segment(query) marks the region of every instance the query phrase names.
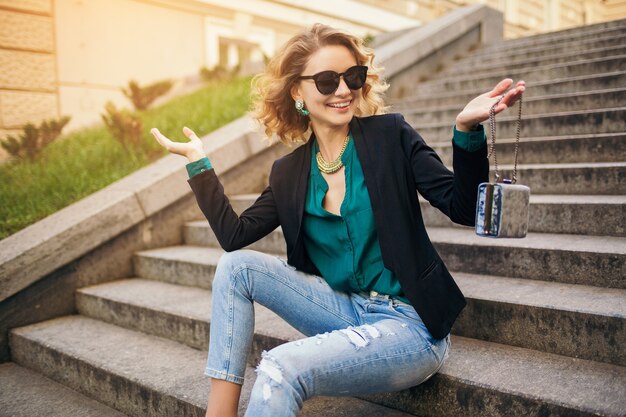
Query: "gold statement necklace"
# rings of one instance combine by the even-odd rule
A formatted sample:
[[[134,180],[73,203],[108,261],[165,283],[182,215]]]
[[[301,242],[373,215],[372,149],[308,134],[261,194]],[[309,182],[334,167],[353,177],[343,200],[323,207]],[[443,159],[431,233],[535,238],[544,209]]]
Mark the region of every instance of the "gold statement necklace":
[[[347,146],[349,139],[349,135],[347,135],[344,141],[343,146],[339,155],[335,160],[329,163],[325,161],[322,156],[320,151],[317,152],[316,157],[318,167],[320,171],[327,174],[331,174],[339,170],[343,166],[343,162],[341,158]]]

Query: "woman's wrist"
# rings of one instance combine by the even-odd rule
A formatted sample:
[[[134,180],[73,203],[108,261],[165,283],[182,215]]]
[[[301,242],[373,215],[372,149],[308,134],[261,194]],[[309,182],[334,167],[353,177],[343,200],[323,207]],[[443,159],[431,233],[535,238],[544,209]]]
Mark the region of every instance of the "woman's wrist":
[[[456,128],[458,131],[465,132],[474,132],[480,129],[480,123],[476,123],[469,125],[462,123],[461,123],[457,121],[456,124]]]
[[[463,132],[471,132],[475,131],[480,130],[481,121],[477,121],[464,117],[462,113],[455,118],[456,129]]]
[[[190,151],[186,156],[190,164],[191,163],[197,161],[205,157],[206,156],[203,152],[195,151]]]
[[[461,132],[475,132],[480,129],[480,122],[477,123],[472,121],[463,120],[459,120],[458,116],[455,121],[456,129],[457,130]]]

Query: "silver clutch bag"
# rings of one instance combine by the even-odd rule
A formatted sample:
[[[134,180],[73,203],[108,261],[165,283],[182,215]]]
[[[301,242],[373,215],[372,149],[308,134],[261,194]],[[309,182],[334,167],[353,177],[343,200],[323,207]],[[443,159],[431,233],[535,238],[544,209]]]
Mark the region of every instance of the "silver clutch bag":
[[[528,232],[530,188],[528,186],[515,184],[519,140],[521,121],[521,97],[520,95],[518,121],[515,152],[515,162],[512,180],[499,178],[497,160],[495,156],[495,113],[494,109],[500,100],[493,105],[490,112],[490,121],[492,137],[489,156],[493,154],[495,163],[495,182],[481,183],[478,188],[475,229],[477,235],[486,237],[503,238],[524,238]]]
[[[491,237],[522,238],[526,236],[528,230],[530,189],[528,186],[504,183],[481,183],[478,188],[478,197],[475,228],[477,235]]]

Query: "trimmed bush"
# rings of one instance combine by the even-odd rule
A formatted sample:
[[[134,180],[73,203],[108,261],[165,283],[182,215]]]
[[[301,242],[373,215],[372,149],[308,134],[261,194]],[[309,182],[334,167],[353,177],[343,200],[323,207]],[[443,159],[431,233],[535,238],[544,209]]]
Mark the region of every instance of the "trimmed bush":
[[[142,87],[134,80],[130,80],[127,88],[122,88],[122,91],[127,98],[132,102],[136,110],[145,110],[159,97],[169,92],[173,85],[172,80],[164,80]]]
[[[106,114],[102,114],[101,116],[111,135],[127,150],[138,147],[141,143],[143,125],[140,118],[126,109],[118,110],[113,103],[109,101],[105,106]]]
[[[10,135],[4,140],[0,142],[3,148],[9,152],[12,156],[21,159],[26,159],[33,160],[40,154],[42,150],[60,136],[61,132],[64,127],[70,120],[70,116],[64,116],[59,119],[52,119],[44,120],[38,127],[31,123],[24,124],[23,131],[18,137]]]

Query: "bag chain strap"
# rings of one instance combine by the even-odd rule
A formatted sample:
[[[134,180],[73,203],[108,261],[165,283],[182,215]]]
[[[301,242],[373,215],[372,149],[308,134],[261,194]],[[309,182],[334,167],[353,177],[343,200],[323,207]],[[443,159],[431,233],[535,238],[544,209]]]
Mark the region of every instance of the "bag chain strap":
[[[488,159],[493,154],[495,166],[495,182],[497,183],[502,181],[498,173],[498,167],[495,148],[495,108],[505,95],[503,95],[494,103],[489,112],[489,116],[491,135],[491,142],[488,155]],[[520,94],[519,101],[519,109],[516,135],[515,150],[515,158],[513,175],[511,183],[515,184],[517,180],[517,166],[518,158],[519,140],[521,128],[522,100],[522,96]]]

